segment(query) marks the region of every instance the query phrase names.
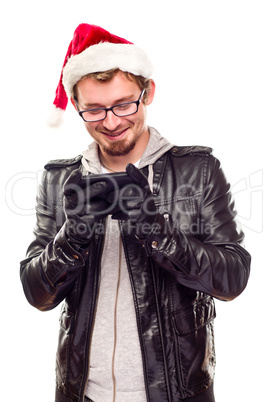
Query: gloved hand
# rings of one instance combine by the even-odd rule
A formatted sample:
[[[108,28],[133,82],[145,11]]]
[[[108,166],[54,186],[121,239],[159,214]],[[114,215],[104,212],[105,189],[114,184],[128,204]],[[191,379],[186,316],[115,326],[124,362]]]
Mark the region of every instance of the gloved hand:
[[[103,182],[98,182],[89,186],[79,169],[73,172],[66,181],[64,185],[64,208],[66,216],[65,231],[68,241],[79,246],[87,245],[90,241],[94,232],[94,225],[109,213],[110,205],[107,200],[106,191],[107,183]]]
[[[145,176],[132,164],[127,164],[126,171],[131,178],[134,184],[127,185],[123,190],[120,195],[122,198],[120,202],[121,204],[121,211],[111,216],[115,219],[129,219],[131,222],[134,228],[136,236],[141,240],[145,239],[147,236],[154,228],[158,214],[154,201],[154,197],[150,189],[149,184]]]

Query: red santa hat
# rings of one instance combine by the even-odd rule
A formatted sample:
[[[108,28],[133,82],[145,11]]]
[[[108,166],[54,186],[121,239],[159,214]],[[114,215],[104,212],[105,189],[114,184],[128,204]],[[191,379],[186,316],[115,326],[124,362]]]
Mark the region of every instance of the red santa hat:
[[[152,65],[148,57],[144,51],[127,40],[112,34],[98,26],[86,24],[80,24],[76,29],[72,40],[69,46],[64,62],[59,83],[57,87],[52,113],[48,120],[48,124],[53,127],[60,125],[68,102],[68,97],[72,96],[73,86],[84,76],[90,73],[106,71],[112,69],[118,68],[122,71],[131,73],[135,75],[140,75],[146,78],[150,78],[152,73]]]

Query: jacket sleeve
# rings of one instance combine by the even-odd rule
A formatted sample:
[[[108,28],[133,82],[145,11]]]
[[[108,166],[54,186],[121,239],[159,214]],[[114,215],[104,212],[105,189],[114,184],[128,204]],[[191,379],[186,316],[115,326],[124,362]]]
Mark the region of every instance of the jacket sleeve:
[[[65,238],[64,223],[60,230],[58,220],[63,220],[62,201],[62,184],[59,182],[57,186],[53,186],[50,172],[44,171],[42,180],[37,197],[36,214],[37,219],[36,226],[34,230],[34,239],[27,251],[27,258],[21,262],[20,275],[25,295],[30,304],[39,309],[44,311],[49,310],[57,306],[67,295],[85,264],[85,260],[84,255],[73,249]]]
[[[164,222],[163,215],[158,215],[158,227],[163,229],[153,231],[146,240],[145,247],[147,252],[159,266],[173,274],[175,279],[184,286],[203,292],[222,300],[231,300],[238,296],[245,288],[249,277],[251,257],[242,245],[244,235],[238,228],[235,219],[234,205],[230,191],[230,186],[226,181],[218,160],[211,156],[206,175],[200,207],[199,218],[206,230],[197,237],[186,234],[176,226],[176,222]]]

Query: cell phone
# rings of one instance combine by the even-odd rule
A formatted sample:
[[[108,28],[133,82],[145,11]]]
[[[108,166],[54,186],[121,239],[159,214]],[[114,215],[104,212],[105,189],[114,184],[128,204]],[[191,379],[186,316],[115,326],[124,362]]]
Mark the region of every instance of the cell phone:
[[[119,173],[94,174],[83,176],[83,179],[85,187],[91,185],[95,183],[104,181],[107,183],[107,187],[106,191],[112,193],[112,205],[109,214],[112,215],[113,219],[122,219],[122,203],[120,203],[121,195],[124,187],[128,185],[132,185],[137,186],[126,172],[117,172]],[[121,215],[118,215],[119,211]]]
[[[126,172],[115,172],[117,173],[112,173],[94,174],[83,176],[83,180],[84,180],[86,185],[90,185],[98,182],[105,181],[107,184],[107,189],[108,191],[112,191],[120,189],[130,184],[134,184],[133,180],[130,177]]]

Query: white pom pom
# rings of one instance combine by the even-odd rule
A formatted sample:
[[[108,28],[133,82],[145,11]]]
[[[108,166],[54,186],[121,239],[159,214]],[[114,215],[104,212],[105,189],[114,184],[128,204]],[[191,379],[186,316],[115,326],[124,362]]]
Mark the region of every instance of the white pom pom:
[[[58,127],[63,123],[64,111],[63,109],[57,108],[54,104],[53,107],[47,119],[47,123],[49,127],[53,128],[57,128]]]

